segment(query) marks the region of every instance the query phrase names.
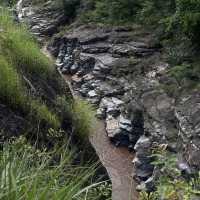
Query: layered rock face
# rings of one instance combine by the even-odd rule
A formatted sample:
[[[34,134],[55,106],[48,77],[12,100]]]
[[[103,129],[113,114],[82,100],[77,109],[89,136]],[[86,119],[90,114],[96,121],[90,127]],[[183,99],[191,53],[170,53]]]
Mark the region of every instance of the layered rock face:
[[[19,0],[17,6],[16,6],[18,18],[20,21],[24,21],[28,25],[32,32],[40,42],[44,42],[46,38],[51,36],[59,30],[57,28],[61,25],[66,23],[67,19],[67,18],[64,13],[64,10],[59,5],[59,4],[53,1],[41,1],[36,2],[28,0]]]
[[[163,86],[176,81],[168,76],[169,65],[164,61],[162,50],[152,44],[150,33],[140,33],[137,28],[116,27],[112,28],[89,25],[85,25],[69,29],[64,36],[56,36],[47,49],[57,58],[56,64],[57,68],[64,74],[71,77],[73,89],[76,93],[97,107],[97,118],[104,119],[108,137],[117,146],[127,146],[130,150],[135,152],[135,158],[133,162],[136,172],[135,177],[141,185],[143,189],[152,190],[153,179],[155,175],[154,168],[151,163],[152,159],[149,157],[152,153],[152,149],[158,148],[164,146],[170,151],[177,154],[180,159],[180,168],[185,171],[185,165],[191,169],[200,169],[199,159],[200,153],[200,92],[197,90],[188,91],[176,96],[169,96],[163,88]],[[37,35],[49,33],[50,27],[56,25],[61,22],[59,17],[54,19],[52,23],[46,16],[50,16],[51,11],[41,15],[49,23],[45,23],[45,28],[43,28],[40,16],[36,11],[27,16],[29,20],[34,22],[34,25],[30,26],[31,30]],[[186,170],[189,173],[193,170]],[[26,7],[25,10],[31,9]]]
[[[200,106],[199,108],[200,96],[197,90],[190,93],[184,94],[178,97],[169,97],[161,85],[174,80],[170,78],[166,75],[169,68],[168,64],[163,62],[161,49],[151,46],[147,35],[145,39],[140,38],[135,41],[134,34],[134,30],[119,27],[110,29],[108,28],[100,28],[89,26],[82,26],[69,31],[64,37],[54,39],[60,48],[48,47],[57,58],[56,65],[63,73],[71,76],[73,88],[77,93],[97,107],[97,117],[105,120],[105,124],[108,136],[115,145],[121,145],[126,146],[131,150],[135,151],[136,156],[133,162],[136,169],[136,177],[139,181],[146,182],[146,186],[153,187],[149,183],[152,178],[153,170],[152,161],[149,157],[152,149],[164,145],[172,152],[183,152],[180,160],[190,164],[191,167],[199,167],[198,159],[194,156],[200,155],[199,144]]]

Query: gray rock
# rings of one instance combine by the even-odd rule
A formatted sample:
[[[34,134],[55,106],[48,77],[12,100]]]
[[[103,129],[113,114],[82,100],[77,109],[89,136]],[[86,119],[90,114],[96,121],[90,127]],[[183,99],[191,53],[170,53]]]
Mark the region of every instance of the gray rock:
[[[134,148],[137,152],[141,150],[145,151],[150,149],[151,145],[151,141],[150,138],[149,138],[145,136],[141,136],[137,142]]]
[[[117,135],[118,135],[120,131],[119,128],[119,123],[118,119],[115,118],[109,115],[106,119],[106,129],[108,136],[108,137],[113,138]]]
[[[182,174],[189,175],[191,175],[192,171],[188,164],[183,162],[179,162],[181,163],[178,163],[178,167]]]
[[[98,95],[95,90],[92,90],[88,92],[88,97],[90,98],[94,98],[98,97]]]
[[[96,117],[100,119],[105,119],[106,117],[106,109],[104,108],[98,108],[97,110]]]

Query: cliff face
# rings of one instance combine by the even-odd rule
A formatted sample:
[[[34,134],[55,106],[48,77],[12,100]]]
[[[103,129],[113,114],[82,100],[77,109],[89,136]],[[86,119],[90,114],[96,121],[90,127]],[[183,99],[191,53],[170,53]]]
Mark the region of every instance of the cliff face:
[[[153,44],[153,37],[151,33],[146,32],[139,27],[111,27],[88,25],[70,27],[62,36],[55,36],[48,46],[48,50],[57,58],[56,65],[61,72],[66,75],[70,75],[73,88],[76,93],[96,106],[97,110],[97,117],[105,120],[106,131],[111,141],[117,146],[121,145],[126,146],[131,150],[135,151],[135,157],[133,163],[136,170],[135,177],[138,181],[150,189],[152,186],[151,182],[157,176],[151,162],[152,149],[161,148],[166,148],[172,153],[177,155],[180,169],[190,174],[195,169],[200,170],[200,163],[198,158],[200,155],[200,94],[199,89],[183,90],[176,79],[169,76],[170,65],[165,61],[164,56],[163,49]],[[20,18],[28,23],[32,32],[42,40],[56,32],[59,25],[66,21],[63,13],[51,8],[51,0],[39,7],[30,5],[28,0],[21,5]],[[174,86],[178,92],[171,95],[165,88],[170,85]]]

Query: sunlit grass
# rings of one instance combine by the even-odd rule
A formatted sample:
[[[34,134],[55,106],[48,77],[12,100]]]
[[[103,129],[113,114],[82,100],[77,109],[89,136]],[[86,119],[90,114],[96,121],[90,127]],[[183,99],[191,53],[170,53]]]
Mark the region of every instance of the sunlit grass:
[[[39,47],[32,36],[29,34],[25,26],[21,25],[15,23],[7,10],[3,8],[0,8],[0,25],[1,31],[0,42],[1,50],[0,48],[0,53],[4,55],[8,61],[14,65],[19,69],[23,70],[27,73],[36,74],[44,78],[53,75],[53,71],[54,71],[52,63],[51,63],[47,57],[42,54]]]

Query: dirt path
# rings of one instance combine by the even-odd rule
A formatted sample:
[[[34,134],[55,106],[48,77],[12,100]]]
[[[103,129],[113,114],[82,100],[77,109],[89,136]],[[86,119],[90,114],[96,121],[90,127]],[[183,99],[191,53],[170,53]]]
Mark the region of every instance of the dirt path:
[[[97,154],[98,155],[100,160],[106,169],[111,180],[112,184],[112,200],[137,200],[138,196],[136,190],[136,186],[134,182],[132,177],[133,169],[132,161],[134,157],[135,156],[131,153],[125,148],[118,148],[111,144],[106,134],[105,125],[103,121],[97,120],[96,127],[96,131],[91,134],[90,139],[91,143],[95,149]],[[71,91],[75,99],[76,98],[80,98],[74,94],[71,84],[69,76],[65,76],[61,74],[70,88]],[[54,60],[49,52],[48,52],[46,45],[42,50],[43,53],[52,60]]]

